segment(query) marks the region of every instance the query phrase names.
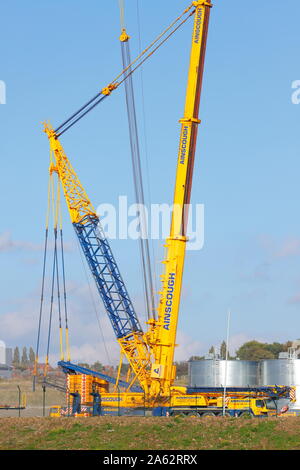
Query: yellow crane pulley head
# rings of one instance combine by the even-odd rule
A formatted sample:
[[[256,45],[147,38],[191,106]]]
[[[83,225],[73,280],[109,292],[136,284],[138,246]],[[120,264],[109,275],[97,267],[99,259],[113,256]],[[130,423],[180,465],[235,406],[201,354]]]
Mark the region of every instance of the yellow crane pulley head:
[[[123,27],[122,32],[119,39],[122,42],[127,42],[130,38],[130,37],[127,33],[125,27],[124,29]]]
[[[110,95],[112,91],[116,89],[119,85],[119,84],[117,81],[116,83],[112,83],[102,89],[101,92],[104,95]]]
[[[44,131],[47,135],[49,139],[51,138],[55,138],[57,137],[55,132],[50,123],[45,122],[43,123],[44,127]]]
[[[195,7],[204,6],[212,7],[213,5],[210,0],[196,0],[192,3]]]

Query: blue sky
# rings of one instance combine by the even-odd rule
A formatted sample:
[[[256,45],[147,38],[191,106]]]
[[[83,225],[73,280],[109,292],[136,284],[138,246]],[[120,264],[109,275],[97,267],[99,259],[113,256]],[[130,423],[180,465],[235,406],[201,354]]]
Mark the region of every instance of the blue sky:
[[[283,7],[281,0],[267,0],[262,3],[232,0],[215,0],[211,15],[200,116],[202,120],[199,134],[193,186],[192,202],[205,204],[205,244],[201,251],[187,253],[179,327],[178,360],[193,354],[203,354],[212,344],[218,346],[225,336],[227,309],[232,309],[231,334],[232,351],[246,340],[285,341],[299,337],[300,280],[299,163],[299,131],[300,105],[292,104],[292,81],[299,79],[299,1],[291,0]],[[42,122],[49,119],[55,127],[110,81],[121,69],[118,2],[55,0],[45,2],[16,0],[2,5],[0,39],[0,79],[6,83],[6,105],[0,105],[1,204],[0,250],[1,268],[0,339],[12,346],[35,345],[37,331],[48,176],[48,141],[42,130]],[[147,148],[151,203],[172,202],[179,133],[178,121],[183,112],[192,23],[189,22],[154,56],[143,66],[142,77],[138,71],[134,79],[143,159]],[[134,202],[124,89],[122,87],[62,138],[63,145],[95,207],[104,202],[116,204],[119,195],[127,195],[129,202]],[[71,225],[65,212],[64,230],[69,249],[66,256],[70,310],[71,339],[75,358],[86,360],[104,354],[86,279]],[[139,0],[141,42],[144,47],[189,4],[181,0],[169,2]],[[114,240],[111,244],[138,312],[143,319],[142,291],[137,243],[129,240]],[[125,4],[127,29],[130,34],[132,57],[139,51],[137,11],[137,0],[128,0]],[[101,316],[108,349],[116,351],[115,341],[95,291],[94,297]],[[163,254],[162,241],[155,245],[157,276],[160,272]],[[144,90],[146,147],[144,133],[141,82]],[[58,346],[53,332],[53,354]]]

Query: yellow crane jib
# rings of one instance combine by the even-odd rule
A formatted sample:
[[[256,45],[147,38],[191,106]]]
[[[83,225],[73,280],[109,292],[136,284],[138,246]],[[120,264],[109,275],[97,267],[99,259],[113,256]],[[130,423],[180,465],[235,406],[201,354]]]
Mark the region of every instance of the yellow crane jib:
[[[57,137],[56,133],[50,125],[45,123],[44,126],[44,131],[48,137],[50,146],[50,150],[54,155],[56,164],[51,163],[49,171],[51,172],[55,171],[58,173],[63,189],[70,215],[72,223],[84,222],[85,217],[88,215],[97,217],[96,212],[91,203],[83,187],[78,178],[76,173],[67,157],[61,144]]]
[[[164,262],[165,267],[162,279],[162,289],[158,309],[158,320],[156,336],[156,343],[153,350],[155,359],[151,372],[153,393],[159,389],[161,394],[168,395],[174,381],[176,370],[173,364],[180,300],[183,271],[187,238],[186,231],[188,216],[188,206],[190,201],[198,125],[200,121],[198,117],[204,65],[210,9],[212,5],[210,1],[196,1],[192,3],[195,7],[194,23],[184,114],[180,121],[181,127],[174,194],[174,210],[172,216],[170,235],[166,243],[166,256]]]
[[[45,123],[44,130],[48,137],[50,145],[50,151],[54,154],[55,163],[51,162],[49,172],[57,172],[62,185],[71,220],[84,252],[90,265],[91,270],[109,315],[122,351],[127,358],[137,378],[143,387],[144,391],[148,393],[150,382],[151,352],[145,340],[145,336],[134,311],[130,299],[107,240],[106,239],[97,214],[90,201],[56,134],[52,127]]]

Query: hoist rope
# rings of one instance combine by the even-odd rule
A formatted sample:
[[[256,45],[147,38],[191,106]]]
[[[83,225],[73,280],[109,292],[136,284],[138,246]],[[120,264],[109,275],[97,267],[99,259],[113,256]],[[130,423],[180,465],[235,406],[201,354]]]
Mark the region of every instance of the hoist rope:
[[[120,18],[121,29],[123,30],[125,28],[124,11],[124,0],[119,0],[119,4]]]
[[[147,56],[132,69],[130,71],[127,75],[125,75],[123,79],[119,82],[118,81],[118,86],[122,84],[125,80],[127,80],[129,76],[133,74],[137,69],[141,67],[143,63],[157,51],[174,33],[188,20],[190,16],[192,16],[195,12],[195,10],[193,10],[175,29],[171,31],[171,33],[162,40]],[[125,71],[128,71],[128,67],[127,70]]]
[[[35,361],[33,373],[34,378],[33,385],[33,389],[35,389],[35,378],[37,374],[37,370],[39,358],[40,339],[41,333],[42,318],[44,301],[45,280],[46,268],[47,253],[48,241],[49,217],[50,207],[50,195],[51,185],[50,180],[51,178],[49,174],[48,187],[47,209],[46,214],[46,227],[45,232],[44,249],[43,258],[42,281],[41,289],[40,306],[39,313],[38,328],[37,339],[35,357]]]
[[[57,298],[58,312],[59,326],[59,330],[60,350],[60,356],[61,360],[64,360],[63,344],[62,329],[62,321],[61,308],[60,287],[59,270],[57,253],[57,249],[55,250],[55,254],[56,260],[55,258],[56,270],[56,278]],[[56,240],[57,238],[57,233],[56,235]]]
[[[47,375],[49,363],[49,357],[50,347],[51,333],[53,313],[54,299],[55,284],[57,272],[57,232],[58,212],[57,203],[55,195],[55,187],[54,183],[53,172],[50,172],[50,181],[51,201],[53,222],[54,228],[53,227],[54,237],[53,262],[52,269],[51,287],[50,306],[49,316],[48,333],[46,353],[46,357],[44,371],[45,378]],[[53,163],[52,158],[51,154],[51,163]]]
[[[195,9],[175,27],[174,27],[181,19],[185,15],[193,8],[193,4],[185,9],[183,13],[172,22],[153,42],[136,57],[137,58],[121,71],[110,84],[117,88],[131,75],[169,39],[188,19],[188,18],[194,14]],[[103,89],[91,99],[70,117],[55,129],[58,138],[93,109],[106,97],[111,93],[103,94]],[[151,50],[158,42],[158,44],[148,55],[147,52]],[[162,41],[161,39],[171,30],[172,30]],[[137,65],[133,68],[131,67],[137,63]],[[119,83],[118,80],[122,77],[123,77]],[[146,53],[146,57],[144,57]]]
[[[46,376],[48,371],[51,336],[52,325],[53,321],[55,294],[57,298],[58,321],[59,331],[60,355],[61,360],[64,360],[63,330],[62,321],[62,311],[64,311],[66,330],[66,350],[68,361],[70,360],[68,329],[67,298],[66,293],[65,268],[62,224],[61,201],[61,190],[59,177],[54,181],[55,168],[52,151],[50,157],[49,179],[48,186],[48,198],[46,218],[46,231],[44,252],[41,297],[37,340],[36,355],[34,371],[34,377],[36,376],[39,354],[43,308],[45,288],[46,265],[49,240],[49,228],[50,216],[52,216],[54,238],[52,271],[50,295],[49,312],[48,332],[46,344],[46,356],[44,370],[44,376]],[[62,282],[63,300],[61,296],[61,290],[60,269],[62,273]],[[61,251],[61,261],[59,262],[58,254],[59,248]],[[34,390],[35,388],[35,378],[34,379]],[[60,233],[60,239],[57,238]]]
[[[65,319],[65,333],[66,347],[66,351],[67,361],[70,361],[70,356],[69,335],[68,318],[67,299],[66,290],[65,269],[64,252],[63,233],[61,228],[60,231],[60,237],[61,259],[62,266],[63,288],[64,309]]]
[[[44,376],[48,375],[47,374],[49,363],[49,357],[50,345],[51,335],[52,321],[53,313],[54,293],[55,281],[56,263],[57,237],[57,232],[54,228],[54,244],[53,263],[52,274],[51,289],[50,308],[49,317],[48,334],[47,345],[46,354],[46,358],[44,372]]]
[[[56,258],[56,277],[57,299],[58,312],[59,328],[59,332],[60,352],[60,356],[61,360],[64,360],[63,335],[62,337],[62,323],[61,306],[60,285],[59,270],[57,249],[55,254]],[[58,178],[57,184],[56,201],[56,208],[55,206],[56,214],[56,222],[55,229],[57,233],[56,238],[57,240],[58,230],[58,224],[61,228],[61,223],[62,223],[61,219],[60,196],[60,183]]]
[[[138,212],[138,217],[140,228],[139,244],[140,248],[140,254],[143,278],[144,296],[145,295],[147,318],[155,318],[155,305],[153,291],[153,287],[149,247],[148,236],[148,232],[145,208],[145,202],[142,173],[139,142],[137,121],[133,83],[131,73],[129,79],[125,83],[125,89],[127,110],[129,129],[133,175],[135,196]],[[129,40],[121,42],[122,58],[124,70],[127,69],[130,73],[131,69],[127,67],[130,63],[130,51]]]
[[[148,54],[143,60],[142,62],[137,65],[133,70],[132,66],[142,58],[168,31],[174,27],[177,22],[193,8],[193,4],[192,4],[185,9],[183,13],[174,20],[151,44],[147,47],[131,62],[119,73],[111,83],[114,84],[118,83],[118,86],[123,83],[124,80],[126,80],[127,76],[124,78],[124,74],[130,69],[132,69],[132,73],[139,67],[141,66],[144,61],[148,58],[177,30],[180,26],[184,24],[191,15],[194,14],[195,10],[184,20],[155,48],[153,52]],[[118,80],[123,76],[123,78],[119,83]]]
[[[147,183],[148,201],[152,201],[151,189],[149,173],[149,157],[148,142],[147,133],[146,116],[146,112],[144,92],[143,67],[141,67],[140,70],[141,94],[143,126],[143,135],[145,151],[145,157],[146,171]],[[153,277],[154,287],[153,297],[158,291],[158,287],[156,271],[156,265],[154,264],[155,256],[154,244],[151,238],[151,261]],[[139,5],[139,0],[136,0],[137,17],[138,29],[138,33],[139,51],[142,51],[141,26],[141,21]],[[155,305],[156,303],[154,298]]]
[[[62,281],[63,295],[63,302],[65,325],[65,337],[66,353],[67,361],[70,361],[70,353],[69,338],[68,317],[67,300],[66,285],[65,270],[64,249],[63,234],[62,219],[62,215],[60,195],[60,180],[58,175],[57,184],[58,184],[57,189],[57,196],[58,202],[57,206],[58,212],[57,217],[57,221],[59,225],[60,242],[61,262]],[[63,346],[62,331],[62,323],[60,318],[60,334],[61,356],[61,360],[64,360]]]

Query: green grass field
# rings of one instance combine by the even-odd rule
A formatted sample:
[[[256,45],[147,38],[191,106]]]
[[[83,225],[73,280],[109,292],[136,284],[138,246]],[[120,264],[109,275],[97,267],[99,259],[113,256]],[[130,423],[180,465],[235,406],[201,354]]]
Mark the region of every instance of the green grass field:
[[[0,449],[62,449],[119,450],[224,450],[295,450],[300,449],[300,419],[292,417],[288,418],[251,419],[219,418],[188,418],[182,417],[168,418],[99,417],[101,418],[0,418]]]
[[[42,418],[42,390],[39,383],[35,393],[32,392],[32,381],[28,379],[15,379],[7,381],[2,380],[0,385],[0,403],[18,404],[18,395],[16,385],[20,385],[23,392],[27,393],[27,409],[21,412],[21,419],[16,411],[0,411],[0,450],[31,449],[80,449],[103,450],[211,450],[300,450],[300,418],[293,417],[261,419],[209,418],[190,418],[178,416],[174,418],[130,417],[67,418]],[[46,402],[46,417],[49,413],[49,406],[55,404],[64,404],[65,400],[64,394],[53,389],[47,389]]]

